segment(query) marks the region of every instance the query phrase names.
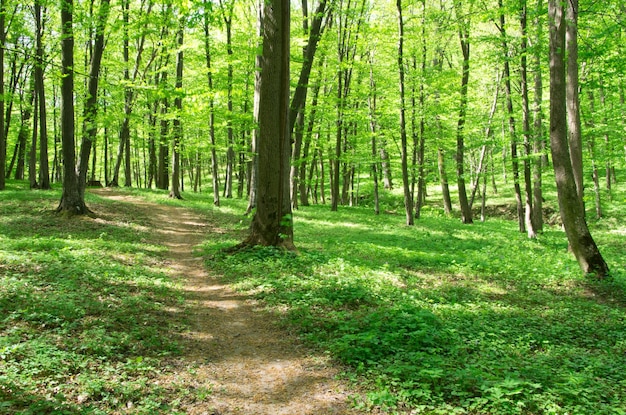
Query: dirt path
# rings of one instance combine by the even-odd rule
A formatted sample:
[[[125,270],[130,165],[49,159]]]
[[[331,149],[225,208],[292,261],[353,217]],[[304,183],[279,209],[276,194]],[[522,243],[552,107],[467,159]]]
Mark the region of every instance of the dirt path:
[[[164,377],[163,382],[173,381],[187,385],[195,396],[184,408],[188,414],[209,415],[304,415],[357,414],[347,403],[350,393],[335,377],[337,373],[323,356],[315,356],[277,326],[270,314],[257,307],[252,299],[231,290],[205,269],[202,258],[194,254],[194,248],[204,240],[211,231],[211,224],[204,223],[194,212],[181,208],[155,204],[104,189],[96,191],[99,195],[112,199],[131,203],[145,211],[157,231],[155,243],[166,246],[168,250],[166,257],[168,266],[175,278],[179,278],[185,292],[186,305],[191,321],[190,331],[184,333],[183,355],[175,361],[177,369],[173,379]]]

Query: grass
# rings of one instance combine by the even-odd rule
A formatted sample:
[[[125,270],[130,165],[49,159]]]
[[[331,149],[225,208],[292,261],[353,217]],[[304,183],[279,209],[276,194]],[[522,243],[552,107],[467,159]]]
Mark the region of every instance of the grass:
[[[186,193],[183,201],[166,200],[161,191],[130,191],[155,202],[191,207],[220,228],[203,243],[207,266],[223,274],[226,281],[262,300],[290,330],[343,366],[346,379],[363,384],[367,395],[354,403],[364,412],[377,408],[390,413],[457,414],[624,414],[626,406],[626,272],[624,186],[614,192],[605,220],[590,220],[592,232],[613,271],[613,278],[604,282],[585,279],[569,253],[563,231],[550,227],[533,242],[517,231],[516,221],[494,218],[467,227],[443,215],[438,206],[428,206],[414,227],[406,227],[395,194],[384,195],[385,210],[399,213],[374,216],[365,197],[361,206],[331,213],[328,206],[304,207],[294,213],[297,255],[259,247],[228,256],[221,251],[241,241],[248,225],[243,200],[223,200],[223,208],[213,208],[211,195]],[[180,385],[155,384],[156,373],[169,371],[168,360],[180,352],[176,337],[185,327],[180,291],[162,271],[162,247],[149,244],[148,219],[128,205],[113,204],[92,195],[87,202],[102,218],[64,220],[52,214],[60,194],[25,190],[22,183],[13,182],[0,195],[0,413],[41,414],[180,414],[180,400],[191,393]]]
[[[374,217],[371,208],[344,208],[332,214],[326,206],[305,207],[295,212],[295,239],[300,251],[297,256],[262,247],[232,255],[221,254],[220,249],[238,241],[228,235],[205,243],[211,266],[216,267],[241,289],[253,293],[276,310],[286,326],[348,367],[346,376],[367,385],[369,393],[358,405],[364,410],[378,408],[389,412],[439,414],[463,413],[486,414],[626,414],[626,311],[626,277],[623,266],[626,261],[624,214],[590,223],[601,249],[613,270],[613,279],[602,282],[585,279],[568,251],[565,236],[559,228],[549,228],[534,241],[519,233],[516,221],[497,219],[464,227],[457,219],[445,218],[437,208],[430,206],[414,227],[405,227],[403,213]]]
[[[8,189],[0,194],[0,414],[51,414],[176,413],[175,397],[183,392],[174,385],[160,386],[150,382],[158,373],[167,370],[166,359],[180,353],[176,338],[184,326],[184,319],[174,311],[182,307],[182,294],[160,269],[162,247],[145,242],[149,234],[147,219],[127,205],[114,205],[94,196],[89,197],[88,204],[102,215],[98,220],[86,218],[64,219],[52,213],[60,197],[60,191],[46,192],[23,190],[22,183],[11,182]]]

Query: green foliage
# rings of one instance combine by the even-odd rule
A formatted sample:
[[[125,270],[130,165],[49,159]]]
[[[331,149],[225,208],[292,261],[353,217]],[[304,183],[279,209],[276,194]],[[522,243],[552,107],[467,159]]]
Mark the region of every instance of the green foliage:
[[[469,413],[492,414],[622,414],[626,399],[626,386],[622,374],[626,370],[625,347],[626,276],[617,264],[624,263],[623,214],[596,223],[592,230],[615,274],[608,282],[589,281],[581,277],[576,261],[568,254],[565,235],[559,229],[549,228],[533,242],[518,232],[515,221],[496,219],[470,226],[440,215],[436,209],[425,209],[423,218],[413,227],[403,227],[403,216],[391,214],[375,216],[369,208],[351,208],[332,213],[325,207],[304,207],[294,213],[295,240],[300,252],[296,254],[258,247],[227,256],[220,250],[234,240],[227,234],[206,243],[206,250],[211,256],[210,267],[219,269],[242,290],[252,293],[272,307],[290,329],[296,331],[310,344],[325,351],[346,367],[346,376],[368,387],[366,399],[357,403],[365,411],[377,407],[390,412],[438,414]]]
[[[10,183],[8,191],[0,193],[0,408],[0,412],[10,414],[107,414],[119,412],[141,414],[176,413],[171,394],[180,394],[175,385],[169,391],[151,382],[160,372],[168,370],[162,359],[180,352],[175,336],[185,322],[168,310],[180,308],[182,295],[159,267],[160,255],[164,248],[142,242],[148,235],[145,218],[136,216],[137,212],[122,206],[111,207],[92,195],[87,202],[103,215],[99,219],[67,220],[52,214],[61,193],[25,192],[16,188],[17,184]]]

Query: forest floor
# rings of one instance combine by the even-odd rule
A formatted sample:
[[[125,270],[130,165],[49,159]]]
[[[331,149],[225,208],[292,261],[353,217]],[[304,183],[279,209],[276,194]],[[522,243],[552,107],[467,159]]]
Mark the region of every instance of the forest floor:
[[[220,281],[220,277],[206,268],[202,257],[194,251],[213,232],[219,232],[219,224],[209,223],[193,211],[183,208],[158,204],[109,189],[92,191],[100,196],[121,202],[130,203],[152,221],[153,240],[148,242],[168,247],[164,257],[164,271],[176,279],[185,294],[185,309],[189,322],[188,331],[182,334],[182,354],[173,358],[172,369],[157,380],[165,385],[169,382],[188,385],[191,390],[206,391],[204,400],[195,399],[181,403],[187,414],[194,415],[258,415],[357,414],[350,404],[350,399],[356,392],[338,378],[338,371],[324,354],[309,349],[278,325],[275,318],[247,296],[236,292]]]

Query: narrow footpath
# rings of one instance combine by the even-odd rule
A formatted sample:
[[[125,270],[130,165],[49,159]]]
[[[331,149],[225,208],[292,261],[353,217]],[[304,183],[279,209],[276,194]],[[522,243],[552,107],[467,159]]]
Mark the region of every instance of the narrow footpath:
[[[166,266],[173,277],[179,279],[185,293],[186,309],[190,319],[190,329],[183,334],[183,354],[175,358],[174,371],[167,374],[160,382],[174,381],[196,391],[204,391],[202,398],[186,405],[185,410],[190,415],[341,415],[359,414],[349,406],[351,392],[336,378],[337,372],[324,355],[316,355],[279,327],[270,313],[263,310],[250,298],[234,291],[222,283],[204,267],[203,259],[194,253],[194,248],[209,236],[216,224],[207,223],[190,209],[155,204],[108,189],[93,191],[103,197],[132,204],[146,213],[153,225],[156,240],[150,242],[167,247]]]

